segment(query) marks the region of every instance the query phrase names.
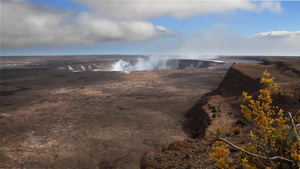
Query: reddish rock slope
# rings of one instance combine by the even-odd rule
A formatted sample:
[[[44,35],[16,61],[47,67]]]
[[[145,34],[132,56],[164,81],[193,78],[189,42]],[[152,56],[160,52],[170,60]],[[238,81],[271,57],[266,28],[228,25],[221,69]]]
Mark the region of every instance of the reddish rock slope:
[[[212,140],[208,137],[205,140],[206,130],[215,128],[216,126],[220,126],[224,132],[226,138],[238,145],[243,144],[246,138],[245,134],[249,126],[240,113],[240,106],[243,102],[242,91],[246,91],[251,95],[256,96],[261,85],[260,79],[264,70],[268,70],[275,79],[279,89],[276,93],[273,94],[274,104],[279,106],[286,111],[295,112],[300,109],[300,58],[296,58],[291,60],[283,59],[270,59],[260,64],[236,64],[231,67],[217,89],[201,98],[186,114],[186,118],[183,123],[183,127],[188,135],[186,140],[172,143],[154,152],[147,152],[141,159],[141,168],[172,168],[176,167],[185,168],[214,168],[208,154],[211,149]],[[231,153],[232,158],[237,158],[237,153]],[[190,137],[198,138],[192,140]],[[239,125],[245,125],[243,128]]]

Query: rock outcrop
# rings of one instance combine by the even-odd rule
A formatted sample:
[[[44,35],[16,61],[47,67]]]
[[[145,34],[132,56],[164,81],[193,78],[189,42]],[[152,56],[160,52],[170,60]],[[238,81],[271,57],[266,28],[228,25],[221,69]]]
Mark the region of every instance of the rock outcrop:
[[[220,126],[225,134],[225,138],[232,139],[238,145],[245,143],[246,131],[247,129],[239,127],[239,125],[247,125],[247,121],[243,119],[243,116],[240,112],[240,106],[243,102],[243,97],[241,97],[243,91],[247,92],[252,96],[256,97],[261,86],[260,82],[263,71],[268,70],[275,79],[275,82],[278,86],[278,92],[272,95],[273,100],[273,104],[278,106],[286,111],[295,112],[300,109],[300,61],[299,57],[294,59],[269,59],[260,64],[234,64],[228,71],[226,75],[216,90],[203,96],[185,115],[185,119],[183,121],[183,129],[187,132],[188,138],[197,138],[192,142],[196,145],[200,144],[204,148],[201,152],[195,147],[191,149],[177,148],[176,150],[163,148],[154,152],[149,152],[145,154],[141,160],[141,168],[160,168],[160,166],[164,166],[166,168],[179,165],[186,166],[185,163],[190,168],[199,168],[199,162],[202,161],[201,168],[211,168],[212,166],[208,159],[208,152],[213,141],[209,139],[202,139],[205,137],[207,129],[211,130],[218,126]],[[176,158],[190,153],[193,157],[196,151],[198,154],[198,159],[188,160],[184,158]],[[183,147],[190,145],[189,141],[186,140],[173,143]]]

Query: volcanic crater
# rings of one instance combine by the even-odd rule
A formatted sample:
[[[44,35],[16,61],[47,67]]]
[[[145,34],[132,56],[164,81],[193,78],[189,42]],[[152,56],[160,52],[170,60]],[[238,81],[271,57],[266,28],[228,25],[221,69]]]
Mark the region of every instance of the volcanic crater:
[[[45,57],[1,57],[0,105],[0,133],[1,137],[0,146],[0,168],[114,168],[131,169],[140,167],[140,158],[147,150],[154,151],[169,143],[186,138],[189,133],[182,124],[186,122],[186,112],[190,112],[191,108],[197,106],[198,100],[206,94],[218,88],[226,94],[227,88],[219,86],[233,62],[255,62],[259,60],[227,59],[222,61],[208,60],[169,59],[162,65],[152,61],[148,64],[148,58],[141,56],[65,56]],[[140,58],[154,70],[147,70],[133,71],[129,70],[119,71],[111,71],[111,65],[121,62],[126,66],[137,67]],[[144,161],[142,165],[149,166],[153,161]],[[197,123],[190,120],[190,124]]]

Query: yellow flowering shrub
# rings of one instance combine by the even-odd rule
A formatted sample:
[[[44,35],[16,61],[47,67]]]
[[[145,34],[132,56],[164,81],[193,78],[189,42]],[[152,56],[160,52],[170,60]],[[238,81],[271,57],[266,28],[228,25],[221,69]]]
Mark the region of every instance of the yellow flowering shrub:
[[[243,146],[243,149],[256,154],[268,157],[280,156],[289,159],[294,160],[299,162],[299,141],[294,136],[292,128],[291,121],[285,114],[285,112],[277,107],[272,106],[273,101],[271,97],[271,93],[277,89],[277,85],[273,82],[275,78],[270,78],[270,74],[265,69],[261,82],[265,87],[259,91],[259,95],[256,101],[250,96],[245,92],[243,92],[243,96],[245,97],[244,101],[248,102],[248,105],[241,105],[241,110],[247,120],[252,123],[255,128],[250,132],[249,137],[249,142]],[[290,165],[283,161],[277,160],[275,161],[262,159],[246,155],[243,160],[242,163],[245,168],[250,168],[244,166],[250,166],[258,168],[266,168],[263,166],[268,166],[274,168],[284,168]]]
[[[230,158],[228,157],[229,151],[230,153],[228,146],[222,141],[216,141],[214,146],[213,147],[213,153],[211,153],[209,154],[211,159],[213,160],[218,168],[229,168],[229,166]],[[216,127],[215,131],[214,132],[221,136],[223,135],[222,130],[221,131],[220,127]]]
[[[216,166],[219,168],[229,168],[229,164],[230,160],[228,156],[226,155],[229,153],[229,149],[228,149],[227,145],[223,144],[225,143],[221,141],[216,141],[215,146],[213,148],[213,153],[210,154],[211,159],[216,162]]]
[[[287,113],[277,107],[272,106],[273,99],[271,97],[271,93],[277,89],[277,86],[274,82],[274,78],[270,78],[271,75],[265,69],[261,82],[264,87],[259,92],[258,100],[255,100],[245,92],[243,92],[244,100],[249,104],[245,105],[241,105],[241,110],[245,118],[252,124],[254,129],[248,133],[248,142],[240,148],[240,161],[242,166],[247,169],[262,168],[300,168],[300,152],[299,131],[296,130],[292,120]],[[222,157],[224,153],[218,152],[225,146],[218,142],[218,146],[213,148],[214,151],[213,156],[211,154],[212,159],[217,162],[214,158],[225,159],[226,163],[226,157]],[[293,117],[293,121],[299,122],[300,118],[299,119],[300,110]],[[219,162],[223,166],[216,164],[220,168],[228,168],[229,166]],[[214,154],[219,153],[219,156]]]

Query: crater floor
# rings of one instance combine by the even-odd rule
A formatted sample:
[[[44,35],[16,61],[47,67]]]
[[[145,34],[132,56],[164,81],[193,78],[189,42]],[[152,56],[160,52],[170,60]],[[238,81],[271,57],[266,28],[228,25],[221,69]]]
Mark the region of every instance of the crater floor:
[[[0,168],[11,168],[15,167],[28,168],[112,168],[119,168],[126,169],[139,168],[140,157],[148,150],[154,150],[169,142],[182,139],[185,135],[181,127],[181,123],[184,113],[191,108],[202,95],[216,88],[224,77],[228,67],[217,67],[213,69],[201,69],[154,71],[143,71],[126,73],[118,72],[75,72],[49,69],[31,69],[29,74],[20,69],[2,71],[2,77],[11,73],[13,78],[1,78],[0,89],[0,133],[1,137],[0,144]]]

